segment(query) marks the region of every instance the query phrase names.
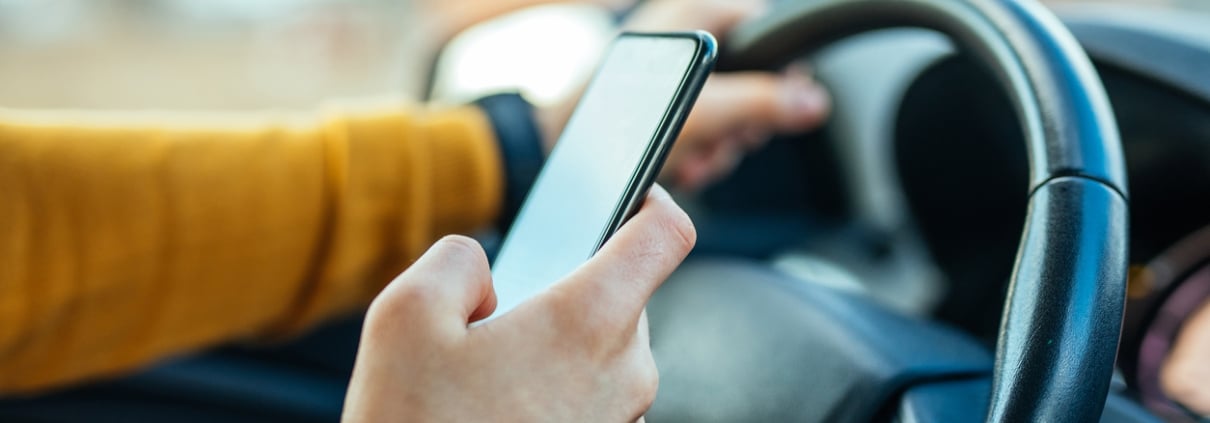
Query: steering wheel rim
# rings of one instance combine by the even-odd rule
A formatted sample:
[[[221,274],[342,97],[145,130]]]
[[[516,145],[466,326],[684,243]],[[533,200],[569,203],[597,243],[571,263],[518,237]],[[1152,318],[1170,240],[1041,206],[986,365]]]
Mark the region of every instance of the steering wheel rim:
[[[1088,57],[1058,19],[1034,0],[821,0],[783,5],[765,18],[741,25],[728,36],[721,69],[772,69],[840,39],[868,31],[897,27],[917,27],[940,31],[990,69],[1001,87],[1008,93],[1026,138],[1030,169],[1028,213],[1012,274],[997,346],[990,406],[986,421],[1093,421],[1101,415],[1110,382],[1122,325],[1127,269],[1127,196],[1125,168],[1117,126],[1104,89]]]

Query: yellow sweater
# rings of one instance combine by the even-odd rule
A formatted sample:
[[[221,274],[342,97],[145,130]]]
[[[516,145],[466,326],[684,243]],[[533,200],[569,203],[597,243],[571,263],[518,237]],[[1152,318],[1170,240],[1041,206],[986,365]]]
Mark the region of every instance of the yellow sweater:
[[[273,338],[293,333],[325,318],[364,306],[382,287],[441,234],[473,230],[493,220],[502,198],[503,167],[486,117],[475,108],[436,111],[398,109],[337,113],[322,119],[267,117],[242,121],[154,116],[108,116],[0,111],[0,394],[29,393],[67,383],[129,371],[164,357],[236,339]]]

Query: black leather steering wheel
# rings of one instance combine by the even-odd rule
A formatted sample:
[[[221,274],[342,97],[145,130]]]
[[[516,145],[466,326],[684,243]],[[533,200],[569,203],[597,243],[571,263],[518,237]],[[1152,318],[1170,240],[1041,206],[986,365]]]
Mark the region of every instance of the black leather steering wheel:
[[[1034,0],[821,0],[782,5],[764,19],[743,25],[726,38],[727,53],[720,68],[773,69],[841,38],[873,30],[895,27],[921,27],[945,33],[958,47],[984,63],[1010,97],[1026,138],[1031,172],[1028,213],[1014,267],[997,346],[990,408],[985,419],[990,422],[1048,421],[1093,421],[1100,415],[1110,383],[1122,321],[1127,269],[1127,193],[1123,157],[1117,128],[1105,91],[1087,56],[1057,18]],[[953,193],[957,202],[965,195],[982,193]]]

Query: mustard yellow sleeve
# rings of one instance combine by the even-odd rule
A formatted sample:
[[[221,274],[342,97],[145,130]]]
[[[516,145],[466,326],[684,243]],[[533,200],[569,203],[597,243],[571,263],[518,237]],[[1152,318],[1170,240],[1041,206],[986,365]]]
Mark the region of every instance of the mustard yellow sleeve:
[[[223,118],[184,121],[160,116],[134,117],[0,111],[0,393],[34,392],[58,385],[129,371],[157,359],[235,339],[278,336],[295,332],[326,317],[361,307],[439,235],[476,229],[492,221],[501,202],[503,171],[488,121],[479,110],[411,111],[399,108],[307,119],[271,118],[235,121]]]

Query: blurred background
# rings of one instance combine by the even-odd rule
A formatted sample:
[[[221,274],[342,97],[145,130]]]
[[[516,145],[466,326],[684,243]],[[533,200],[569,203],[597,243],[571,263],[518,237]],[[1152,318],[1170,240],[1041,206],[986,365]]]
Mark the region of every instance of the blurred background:
[[[371,97],[417,100],[426,97],[428,78],[436,52],[458,33],[483,21],[518,9],[522,11],[466,32],[444,60],[443,81],[432,89],[437,98],[462,102],[486,89],[521,85],[532,99],[543,103],[564,93],[591,70],[619,15],[635,0],[599,0],[572,2],[545,0],[143,0],[0,0],[0,107],[138,109],[223,109],[306,108],[330,98]],[[1210,9],[1210,2],[1202,0],[1116,0],[1157,5],[1181,3],[1189,7]],[[547,4],[535,10],[527,6]]]
[[[119,109],[144,108],[196,109],[293,108],[314,106],[317,102],[334,97],[381,96],[416,99],[436,49],[456,32],[484,19],[550,0],[513,0],[486,2],[471,0],[255,0],[0,0],[0,107],[69,107]],[[582,1],[598,11],[618,10],[629,1]]]

